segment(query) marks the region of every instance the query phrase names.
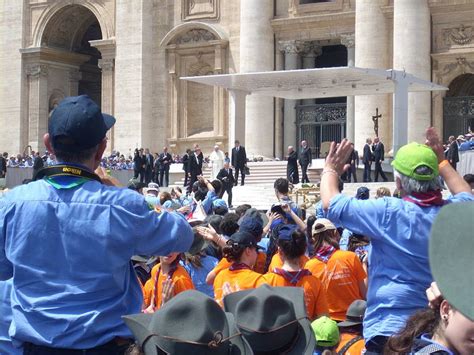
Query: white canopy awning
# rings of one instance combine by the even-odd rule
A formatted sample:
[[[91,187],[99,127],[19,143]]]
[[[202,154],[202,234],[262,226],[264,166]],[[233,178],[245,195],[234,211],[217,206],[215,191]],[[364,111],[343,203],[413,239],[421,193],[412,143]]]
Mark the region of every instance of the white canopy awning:
[[[219,87],[231,90],[236,90],[251,94],[292,99],[319,98],[365,95],[388,94],[395,92],[395,80],[401,77],[408,82],[408,92],[448,90],[444,87],[415,77],[402,71],[375,69],[369,69],[354,67],[336,67],[334,68],[325,68],[279,71],[229,74],[188,77],[184,77],[180,79]]]
[[[335,67],[328,68],[259,72],[216,75],[188,77],[180,77],[184,80],[224,88],[230,91],[233,100],[231,118],[229,125],[229,147],[236,137],[242,137],[245,133],[245,96],[250,95],[258,95],[291,99],[322,98],[367,95],[393,94],[393,150],[394,154],[402,145],[407,144],[408,136],[408,92],[442,91],[448,89],[429,81],[418,78],[404,71],[396,70],[371,69],[355,67]]]

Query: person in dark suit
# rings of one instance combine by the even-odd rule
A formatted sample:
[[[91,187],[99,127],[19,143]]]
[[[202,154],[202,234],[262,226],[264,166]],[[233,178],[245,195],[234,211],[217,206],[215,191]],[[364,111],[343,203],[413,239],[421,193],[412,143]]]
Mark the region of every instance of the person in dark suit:
[[[301,182],[304,183],[309,183],[309,180],[307,174],[307,170],[312,161],[312,156],[310,147],[308,145],[306,140],[301,141],[301,148],[299,156],[299,163],[301,167],[302,173],[302,178]]]
[[[184,175],[185,175],[185,179],[184,182],[183,187],[186,187],[188,183],[189,177],[189,161],[191,152],[190,148],[186,149],[186,153],[184,154],[182,159]]]
[[[188,170],[190,177],[190,179],[188,187],[188,191],[190,191],[194,183],[198,180],[198,176],[202,175],[203,154],[202,153],[199,147],[196,147],[194,153],[192,153],[189,157],[188,166]]]
[[[147,184],[151,182],[153,173],[154,161],[153,155],[150,152],[148,148],[146,148],[144,158],[145,156],[145,183]]]
[[[350,163],[350,168],[348,172],[348,182],[351,182],[352,178],[355,183],[357,183],[357,167],[359,164],[359,156],[358,151],[354,149],[354,144],[352,143],[353,150],[350,156],[350,160],[349,165]]]
[[[372,142],[371,138],[367,138],[363,150],[363,155],[362,159],[364,166],[363,182],[372,182],[371,175],[371,166],[373,159],[373,155],[371,149]]]
[[[298,184],[299,182],[298,161],[298,155],[293,146],[289,146],[288,148],[288,152],[287,173],[287,178],[290,182],[294,184]]]
[[[232,189],[234,185],[235,180],[234,178],[232,169],[230,168],[230,164],[227,162],[225,162],[223,167],[219,172],[216,178],[222,182],[222,187],[219,198],[223,198],[222,197],[225,191],[226,192],[228,197],[228,204],[229,208],[232,207]]]
[[[160,168],[159,154],[155,152],[154,156],[153,173],[153,177],[152,179],[154,183],[159,184]]]
[[[42,157],[40,155],[38,151],[35,155],[34,161],[33,164],[33,177],[36,176],[37,172],[42,169],[43,169],[44,165],[44,161]]]
[[[167,187],[169,183],[169,172],[171,163],[173,162],[171,154],[168,151],[168,147],[164,146],[162,154],[161,152],[159,157],[160,167],[160,186]],[[164,181],[166,181],[165,185]]]
[[[232,150],[231,161],[231,163],[235,170],[235,180],[234,185],[237,185],[238,181],[239,171],[241,175],[241,185],[243,186],[244,185],[245,177],[244,169],[247,163],[247,158],[246,154],[245,147],[241,146],[239,141],[237,139],[235,142],[235,146]]]
[[[135,151],[133,160],[134,164],[134,179],[137,179],[139,175],[140,177],[140,182],[144,184],[145,176],[145,164],[146,164],[144,155],[143,154],[143,148],[139,149],[135,149]]]
[[[377,136],[374,140],[374,143],[372,147],[373,154],[374,158],[375,166],[374,181],[378,183],[378,179],[379,173],[385,183],[389,180],[388,179],[382,169],[381,164],[383,160],[384,162],[384,146],[383,144]]]
[[[453,168],[454,169],[456,170],[457,163],[459,162],[459,151],[458,144],[454,136],[450,136],[449,139],[449,147],[447,151],[447,159]]]
[[[4,152],[2,156],[0,156],[0,178],[6,178],[7,170],[7,166],[8,160],[7,162],[8,157],[8,153]]]

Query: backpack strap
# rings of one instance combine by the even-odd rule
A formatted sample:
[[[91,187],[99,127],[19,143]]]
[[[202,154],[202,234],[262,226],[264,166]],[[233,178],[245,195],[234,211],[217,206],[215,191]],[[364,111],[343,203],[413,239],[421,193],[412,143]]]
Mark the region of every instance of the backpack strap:
[[[345,344],[343,348],[339,351],[338,350],[337,355],[344,355],[349,348],[354,344],[364,338],[361,336],[356,336]]]

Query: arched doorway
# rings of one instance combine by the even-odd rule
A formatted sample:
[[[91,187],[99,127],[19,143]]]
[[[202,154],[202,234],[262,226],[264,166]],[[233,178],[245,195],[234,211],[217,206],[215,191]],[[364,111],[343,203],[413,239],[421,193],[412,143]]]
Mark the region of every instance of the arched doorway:
[[[474,128],[474,74],[467,73],[458,76],[450,83],[449,88],[444,99],[443,110],[443,139],[447,140],[449,136],[457,136],[466,133],[470,129]]]
[[[41,31],[41,46],[22,50],[28,82],[28,113],[26,119],[27,136],[26,141],[35,150],[43,150],[42,136],[47,130],[48,117],[51,111],[63,97],[81,94],[87,94],[100,105],[102,100],[102,74],[99,64],[102,56],[98,49],[91,46],[90,41],[102,40],[102,32],[97,18],[92,11],[84,6],[75,4],[65,6],[55,11],[46,23]]]

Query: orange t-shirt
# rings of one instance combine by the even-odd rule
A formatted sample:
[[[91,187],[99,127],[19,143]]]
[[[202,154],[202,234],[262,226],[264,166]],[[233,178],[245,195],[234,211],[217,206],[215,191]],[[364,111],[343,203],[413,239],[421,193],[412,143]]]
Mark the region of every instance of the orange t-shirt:
[[[277,253],[273,255],[268,271],[270,271],[269,272],[275,268],[282,268],[283,266],[283,261],[279,253]],[[300,267],[303,269],[306,263],[309,259],[306,255],[302,255],[300,258],[299,263]]]
[[[345,355],[358,355],[363,354],[364,349],[365,351],[365,346],[364,339],[362,338],[350,346],[348,350],[345,353]],[[336,351],[337,352],[341,351],[345,344],[357,336],[357,335],[349,333],[340,333],[340,341]]]
[[[264,273],[265,264],[266,260],[266,254],[264,253],[259,252],[257,255],[257,259],[253,269],[255,271],[262,274]],[[214,268],[211,272],[213,272],[217,276],[222,270],[227,269],[232,265],[232,262],[228,261],[224,256]]]
[[[346,312],[351,303],[355,300],[364,298],[361,294],[359,288],[359,281],[363,281],[367,276],[357,255],[353,252],[347,251],[336,250],[327,263],[325,263],[314,257],[307,262],[305,266],[309,271],[321,281],[326,292],[330,317],[337,321],[341,321],[345,319]]]
[[[153,294],[155,294],[155,300],[154,305],[157,310],[161,307],[162,299],[162,293],[163,283],[167,278],[169,276],[162,274],[159,263],[153,267],[151,274],[151,278],[146,282],[144,289],[145,295],[144,302],[146,307],[149,306],[153,297]],[[186,290],[195,289],[191,278],[186,270],[180,265],[178,265],[171,278],[173,282],[174,286],[174,296]],[[157,288],[155,291],[155,278],[159,269],[160,271],[156,284]]]
[[[264,283],[263,275],[254,271],[250,269],[231,270],[228,268],[221,271],[216,277],[214,281],[214,288],[215,300],[221,305],[223,305],[222,301],[223,295],[223,290],[222,290],[224,283],[228,282],[233,290],[243,290],[256,288]]]
[[[319,279],[312,275],[305,275],[295,284],[291,283],[284,277],[273,272],[269,272],[263,276],[266,283],[268,283],[270,286],[303,287],[307,314],[311,321],[322,315],[329,314],[325,291]]]

